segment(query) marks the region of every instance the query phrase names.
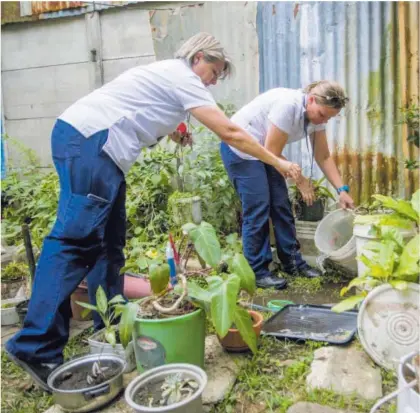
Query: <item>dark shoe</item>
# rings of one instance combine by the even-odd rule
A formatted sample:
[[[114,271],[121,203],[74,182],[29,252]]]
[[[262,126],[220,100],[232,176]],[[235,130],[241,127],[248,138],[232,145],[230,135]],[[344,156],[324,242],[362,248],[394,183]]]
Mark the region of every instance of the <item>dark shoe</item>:
[[[308,266],[299,269],[291,275],[293,275],[293,276],[309,278],[316,278],[321,277],[322,273],[317,269]]]
[[[5,349],[5,351],[9,359],[26,371],[31,377],[41,388],[47,392],[51,393],[51,390],[48,385],[47,382],[48,377],[52,371],[60,365],[59,363],[30,363],[18,358],[14,355]]]
[[[287,282],[284,278],[273,276],[275,275],[269,275],[264,277],[256,279],[256,284],[258,288],[269,288],[282,289],[286,287],[287,286]]]

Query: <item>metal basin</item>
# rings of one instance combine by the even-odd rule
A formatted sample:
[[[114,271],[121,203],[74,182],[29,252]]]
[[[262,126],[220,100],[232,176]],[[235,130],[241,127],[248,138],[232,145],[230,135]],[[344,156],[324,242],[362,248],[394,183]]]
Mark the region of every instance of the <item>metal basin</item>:
[[[83,413],[99,408],[113,399],[123,390],[123,372],[126,366],[126,361],[116,354],[101,354],[103,355],[95,354],[87,355],[67,362],[52,372],[48,378],[47,382],[52,391],[54,399],[56,404],[60,405],[63,410],[70,412]],[[90,386],[85,388],[64,390],[57,387],[60,383],[61,378],[66,374],[82,370],[90,371],[94,362],[100,360],[101,365],[113,365],[118,367],[118,373],[110,379],[98,385]]]

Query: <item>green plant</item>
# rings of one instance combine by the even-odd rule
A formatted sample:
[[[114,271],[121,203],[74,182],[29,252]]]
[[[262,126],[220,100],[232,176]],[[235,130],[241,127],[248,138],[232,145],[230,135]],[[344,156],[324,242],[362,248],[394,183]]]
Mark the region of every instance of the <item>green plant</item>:
[[[198,387],[198,384],[195,380],[187,378],[183,378],[181,374],[177,373],[169,376],[165,378],[164,382],[161,387],[162,393],[162,397],[160,401],[159,400],[159,405],[163,406],[167,406],[181,401],[186,398],[191,396]]]
[[[412,103],[400,109],[402,120],[398,123],[402,124],[406,124],[408,128],[408,132],[407,141],[412,144],[419,148],[420,142],[419,122],[420,118],[420,109],[418,103]],[[405,159],[405,165],[406,169],[414,170],[419,168],[419,163],[417,160]]]
[[[255,275],[244,256],[236,251],[228,266],[228,273],[220,273],[206,277],[208,286],[203,288],[193,281],[188,282],[188,296],[205,310],[208,317],[211,321],[218,335],[223,338],[234,323],[243,339],[255,354],[257,350],[256,337],[248,311],[242,307],[238,301],[240,292],[243,291],[252,296],[256,291]],[[203,221],[199,226],[191,223],[184,225],[183,230],[188,233],[199,255],[217,272],[221,259],[221,248],[213,226]]]
[[[331,192],[326,186],[322,185],[326,178],[323,177],[318,180],[311,179],[311,183],[313,187],[315,196],[317,200],[319,199],[325,201],[329,199],[335,200],[334,196]],[[296,185],[291,185],[289,189],[291,195],[291,199],[293,203],[300,203],[304,202],[301,194]]]
[[[27,264],[22,262],[10,262],[10,263],[6,265],[6,266],[1,272],[1,278],[2,282],[7,281],[5,282],[10,282],[20,280],[25,277],[29,277],[29,269]]]
[[[123,345],[124,349],[132,339],[132,333],[135,319],[138,309],[138,304],[134,302],[126,302],[124,298],[120,295],[117,295],[108,301],[105,292],[101,286],[99,286],[96,292],[96,305],[77,301],[77,304],[85,308],[82,314],[84,317],[92,310],[97,312],[101,318],[105,326],[104,337],[107,342],[113,346],[117,345],[117,336],[115,327],[113,323],[117,317],[122,316],[118,324],[119,341]]]
[[[386,283],[399,290],[406,290],[409,282],[417,282],[420,271],[420,261],[419,254],[420,236],[418,232],[409,242],[404,242],[403,236],[397,229],[398,227],[411,228],[413,222],[418,224],[420,209],[420,189],[413,196],[410,202],[402,200],[397,200],[380,195],[373,196],[383,207],[393,210],[393,214],[388,214],[369,216],[362,216],[362,220],[356,218],[355,223],[372,224],[372,230],[378,239],[367,243],[364,248],[371,253],[370,258],[363,254],[358,258],[367,268],[366,273],[352,280],[347,287],[343,288],[340,294],[342,296],[355,287],[360,288],[361,292],[346,299],[333,307],[333,311],[340,312],[351,309],[363,300],[367,294],[368,290],[379,285]]]

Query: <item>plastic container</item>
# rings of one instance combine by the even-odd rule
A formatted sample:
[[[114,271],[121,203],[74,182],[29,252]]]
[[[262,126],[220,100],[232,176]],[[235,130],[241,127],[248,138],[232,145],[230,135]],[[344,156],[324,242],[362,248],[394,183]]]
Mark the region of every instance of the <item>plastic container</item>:
[[[173,286],[178,283],[177,282],[177,276],[173,250],[170,242],[167,243],[166,252],[166,257],[170,270],[170,281],[172,286]]]
[[[372,256],[373,252],[363,249],[366,243],[373,240],[378,239],[374,232],[372,230],[372,225],[355,224],[354,227],[353,232],[355,239],[357,256],[359,257],[363,254],[369,258]],[[411,229],[394,228],[401,233],[404,239],[410,238],[415,235],[415,231],[414,227]],[[362,262],[358,260],[357,263],[357,268],[358,276],[360,277],[364,275],[367,269],[367,268]]]
[[[351,271],[356,272],[357,268],[356,253],[356,240],[353,234],[354,213],[343,209],[338,209],[328,214],[319,224],[315,232],[315,244],[318,250],[323,254],[323,259],[328,258]]]
[[[416,283],[409,283],[407,290],[399,291],[386,284],[374,288],[367,296],[360,307],[357,321],[359,338],[362,345],[371,358],[379,365],[387,369],[395,369],[400,359],[407,354],[417,350],[420,342],[420,329],[419,325],[420,315],[420,286]]]
[[[319,221],[323,219],[325,207],[325,203],[323,199],[317,199],[313,204],[309,206],[304,202],[299,202],[296,208],[296,219],[303,221],[315,222]]]
[[[14,298],[1,300],[2,309],[1,307],[1,325],[4,326],[10,325],[14,325],[19,323],[19,316],[16,309],[16,305],[26,300],[26,297]],[[4,309],[3,306],[8,306]]]
[[[402,358],[398,367],[398,390],[397,390],[381,399],[372,407],[370,413],[375,413],[380,407],[394,398],[398,396],[397,403],[397,413],[416,413],[420,412],[420,395],[418,391],[419,387],[413,371],[414,366],[413,361],[415,357],[420,357],[420,352],[414,352],[407,355]],[[412,377],[408,381],[407,377]]]
[[[125,399],[127,403],[135,412],[144,413],[170,413],[203,413],[202,394],[207,384],[207,375],[202,369],[196,366],[187,364],[172,364],[167,366],[162,366],[154,368],[142,374],[131,381],[125,391]],[[198,385],[197,390],[189,397],[177,403],[172,404],[168,406],[150,407],[138,404],[135,400],[137,395],[142,388],[164,381],[166,378],[175,375],[179,375],[183,378],[193,379]]]
[[[138,371],[142,372],[149,369],[163,364],[176,363],[184,363],[193,364],[203,368],[204,364],[205,328],[205,315],[203,309],[199,309],[191,313],[185,315],[172,317],[164,319],[143,319],[137,318],[134,326],[133,337],[136,362]]]
[[[294,302],[287,300],[272,300],[268,302],[267,307],[272,310],[275,311],[279,311],[287,305],[293,305],[294,303]]]
[[[121,344],[117,344],[113,347],[111,344],[99,341],[99,337],[103,334],[104,330],[99,330],[91,336],[88,339],[91,354],[102,354],[106,353],[111,354],[115,354],[122,358],[126,363],[124,373],[128,373],[134,370],[136,366],[135,354],[134,353],[133,344],[132,340],[125,349]]]

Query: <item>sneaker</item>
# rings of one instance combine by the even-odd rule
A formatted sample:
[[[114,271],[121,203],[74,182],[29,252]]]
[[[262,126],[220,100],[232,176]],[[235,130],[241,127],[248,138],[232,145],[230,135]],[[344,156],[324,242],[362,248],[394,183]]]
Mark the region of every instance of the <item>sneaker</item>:
[[[45,391],[51,393],[51,390],[47,384],[47,380],[52,371],[60,365],[59,363],[31,363],[23,360],[17,357],[5,349],[5,351],[9,359],[26,371],[37,384]]]

